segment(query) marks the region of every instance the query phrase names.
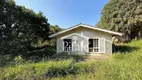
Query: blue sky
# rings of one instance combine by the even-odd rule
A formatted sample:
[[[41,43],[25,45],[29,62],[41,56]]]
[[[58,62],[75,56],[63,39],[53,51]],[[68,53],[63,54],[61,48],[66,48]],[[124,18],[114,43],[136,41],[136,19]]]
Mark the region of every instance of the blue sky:
[[[40,12],[39,11],[43,12],[44,15],[48,18],[48,22],[53,25],[58,25],[62,28],[67,28],[80,23],[83,23],[91,25],[96,25],[97,23],[100,19],[101,13],[102,8],[103,10],[103,6],[110,0],[15,0],[16,4],[25,6],[26,7],[32,9],[36,12]]]

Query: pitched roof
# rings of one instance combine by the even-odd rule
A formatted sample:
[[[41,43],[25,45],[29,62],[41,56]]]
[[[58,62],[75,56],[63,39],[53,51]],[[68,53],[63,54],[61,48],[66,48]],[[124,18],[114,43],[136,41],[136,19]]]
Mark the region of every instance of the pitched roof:
[[[69,28],[59,32],[51,35],[48,37],[51,37],[49,38],[54,37],[58,35],[66,32],[72,30],[81,26],[82,27],[83,27],[95,30],[104,32],[114,35],[122,36],[122,33],[120,33],[108,30],[99,28],[97,28],[94,26],[89,25],[80,23],[81,24],[78,24]]]

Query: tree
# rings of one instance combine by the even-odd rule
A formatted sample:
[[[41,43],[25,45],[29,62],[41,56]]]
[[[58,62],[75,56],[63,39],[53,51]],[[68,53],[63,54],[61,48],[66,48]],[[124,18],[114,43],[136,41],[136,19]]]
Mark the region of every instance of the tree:
[[[0,17],[4,17],[2,18],[0,18],[0,54],[4,54],[21,55],[27,55],[27,56],[35,52],[36,48],[34,45],[37,44],[39,39],[45,41],[43,40],[47,40],[49,35],[49,26],[50,26],[48,22],[46,21],[48,21],[45,16],[43,16],[42,12],[36,13],[33,11],[24,7],[25,6],[20,6],[16,5],[14,1],[12,0],[2,0],[0,6]]]
[[[53,34],[58,32],[62,30],[58,25],[50,25],[50,34]]]
[[[110,0],[104,7],[101,14],[101,19],[99,23],[98,22],[98,27],[111,30],[121,32],[124,34],[123,39],[125,41],[129,41],[136,38],[139,39],[141,36],[142,38],[142,26],[141,28],[142,22],[142,0]]]

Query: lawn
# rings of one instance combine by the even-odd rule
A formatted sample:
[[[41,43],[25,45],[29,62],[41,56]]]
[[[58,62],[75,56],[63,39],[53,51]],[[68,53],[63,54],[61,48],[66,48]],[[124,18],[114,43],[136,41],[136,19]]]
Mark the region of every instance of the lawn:
[[[12,60],[8,59],[11,57],[9,56],[1,57],[0,63],[2,63],[0,66],[0,80],[142,80],[142,75],[141,77],[142,71],[142,40],[137,41],[135,40],[130,43],[125,44],[121,45],[117,45],[116,50],[117,52],[110,57],[110,58],[105,60],[81,61],[76,61],[73,56],[67,59],[56,59],[58,60],[50,59],[44,59],[40,61],[26,60],[22,59],[21,57],[17,57]]]

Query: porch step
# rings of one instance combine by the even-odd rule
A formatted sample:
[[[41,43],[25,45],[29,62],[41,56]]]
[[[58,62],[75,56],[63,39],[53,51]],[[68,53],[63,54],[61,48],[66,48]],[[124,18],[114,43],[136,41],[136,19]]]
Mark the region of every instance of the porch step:
[[[109,58],[109,56],[108,55],[104,55],[100,54],[102,55],[98,54],[94,54],[96,55],[85,55],[84,58],[85,61],[92,60],[104,60]]]

